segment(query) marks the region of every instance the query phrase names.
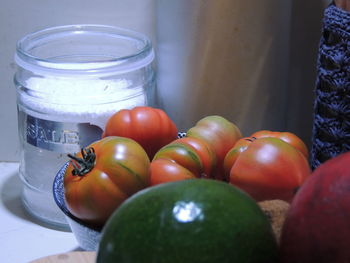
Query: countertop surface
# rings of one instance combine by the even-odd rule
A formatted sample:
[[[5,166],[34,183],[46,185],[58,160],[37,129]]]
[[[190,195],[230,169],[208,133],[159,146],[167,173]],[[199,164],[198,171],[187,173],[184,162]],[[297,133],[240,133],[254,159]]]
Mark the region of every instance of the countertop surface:
[[[51,255],[73,251],[79,251],[81,250],[74,236],[71,232],[60,231],[43,226],[29,215],[23,207],[21,200],[21,189],[22,185],[18,173],[19,163],[14,163],[0,162],[0,218],[1,222],[0,227],[0,247],[1,263],[27,263],[39,258]]]

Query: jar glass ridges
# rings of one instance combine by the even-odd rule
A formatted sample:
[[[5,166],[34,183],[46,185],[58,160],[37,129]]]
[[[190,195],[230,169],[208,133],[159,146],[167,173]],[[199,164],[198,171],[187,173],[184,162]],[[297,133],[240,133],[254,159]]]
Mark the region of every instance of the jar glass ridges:
[[[67,228],[68,226],[63,215],[55,205],[52,195],[52,187],[53,179],[60,167],[68,160],[67,153],[77,152],[83,147],[100,138],[107,119],[116,111],[125,108],[130,108],[140,105],[153,105],[155,86],[152,64],[154,57],[152,45],[148,38],[139,33],[110,26],[96,25],[72,25],[46,29],[28,35],[18,41],[15,59],[18,67],[14,79],[17,92],[18,122],[20,145],[20,175],[23,182],[23,191],[22,198],[27,211],[45,223],[58,228]]]

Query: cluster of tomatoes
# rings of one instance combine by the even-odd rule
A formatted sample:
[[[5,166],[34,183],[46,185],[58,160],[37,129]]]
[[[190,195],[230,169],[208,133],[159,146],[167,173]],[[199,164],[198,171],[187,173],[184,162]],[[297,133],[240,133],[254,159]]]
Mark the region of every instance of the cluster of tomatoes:
[[[136,107],[130,110],[125,109],[117,112],[108,120],[101,140],[93,143],[75,155],[69,155],[71,160],[64,177],[65,197],[68,209],[75,216],[87,222],[99,225],[103,225],[114,210],[130,196],[142,189],[162,183],[193,178],[213,179],[225,181],[238,187],[248,193],[257,201],[273,199],[279,199],[290,201],[297,190],[311,172],[308,162],[308,150],[302,140],[292,133],[283,132],[260,131],[248,137],[243,137],[239,129],[235,124],[220,116],[208,116],[198,121],[195,126],[186,131],[186,136],[178,139],[178,131],[176,126],[166,113],[160,109],[149,107]]]

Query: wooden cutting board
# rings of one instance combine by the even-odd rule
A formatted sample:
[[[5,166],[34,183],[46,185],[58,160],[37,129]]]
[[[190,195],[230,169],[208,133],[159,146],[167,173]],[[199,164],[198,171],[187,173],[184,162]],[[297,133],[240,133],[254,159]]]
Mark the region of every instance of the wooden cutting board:
[[[96,253],[97,252],[89,252],[86,251],[82,252],[72,252],[54,255],[38,259],[31,262],[29,263],[95,263]]]

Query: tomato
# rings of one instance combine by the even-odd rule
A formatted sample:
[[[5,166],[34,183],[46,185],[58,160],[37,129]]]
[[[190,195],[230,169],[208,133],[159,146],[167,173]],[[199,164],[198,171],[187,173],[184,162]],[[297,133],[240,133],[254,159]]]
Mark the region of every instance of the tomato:
[[[199,156],[196,152],[191,146],[179,143],[170,143],[159,150],[155,155],[153,160],[162,159],[166,159],[171,160],[180,165],[184,167],[193,173],[196,177],[200,177],[203,170],[203,164]]]
[[[303,183],[307,177],[311,174],[311,170],[307,160],[301,152],[286,142],[280,139],[272,137],[265,137],[248,140],[245,138],[241,141],[237,143],[237,148],[235,147],[227,154],[227,158],[232,158],[233,162],[230,172],[229,179],[230,183],[242,189],[252,196],[256,201],[260,201],[276,199],[280,199],[289,202],[291,201],[296,191]]]
[[[252,140],[255,140],[259,138],[270,137],[278,138],[288,143],[300,151],[304,155],[307,160],[308,158],[308,151],[307,147],[303,141],[299,137],[292,133],[288,132],[275,132],[266,130],[262,130],[254,133],[249,137],[242,138],[238,140],[234,147],[229,151],[225,157],[223,166],[224,166],[225,177],[228,177],[231,168],[235,160],[239,155],[239,153],[245,150],[248,146]]]
[[[308,149],[304,142],[296,135],[290,132],[281,132],[265,130],[261,130],[254,133],[249,137],[259,138],[268,137],[273,137],[281,139],[286,142],[293,146],[303,153],[306,158],[308,159],[309,155]]]
[[[230,171],[234,163],[240,154],[247,149],[247,148],[252,141],[256,139],[257,138],[245,137],[240,139],[239,139],[231,150],[229,150],[224,159],[223,163],[223,167],[225,179],[227,181],[229,181]]]
[[[190,128],[187,132],[187,136],[200,139],[208,143],[214,152],[216,156],[217,161],[215,174],[215,178],[220,180],[224,180],[224,173],[222,168],[224,159],[227,153],[242,136],[240,130],[235,124],[220,116],[214,115],[205,117],[198,121],[194,127]]]
[[[193,138],[186,137],[175,140],[169,144],[161,148],[155,155],[153,160],[163,159],[167,159],[172,161],[182,166],[188,170],[197,177],[210,177],[215,166],[215,155],[207,143],[199,139]]]
[[[108,120],[102,137],[111,136],[120,136],[133,139],[139,143],[146,151],[150,159],[152,159],[155,153],[163,146],[176,139],[178,131],[175,124],[163,110],[151,107],[141,106],[130,109],[124,109],[117,112],[111,116]]]
[[[208,143],[203,140],[192,137],[184,137],[174,141],[174,143],[178,143],[187,145],[193,148],[200,158],[201,161],[203,165],[203,170],[201,174],[202,177],[211,177],[216,165],[216,156],[213,150]]]
[[[167,159],[157,159],[151,162],[151,186],[164,183],[177,181],[196,178],[196,176],[190,171],[184,167],[171,160]]]
[[[68,210],[76,217],[88,223],[96,225],[103,225],[115,209],[126,199],[138,191],[150,185],[150,161],[144,149],[135,141],[131,139],[122,137],[110,136],[93,143],[75,155],[68,155],[72,157],[64,176],[64,185],[65,199]]]

